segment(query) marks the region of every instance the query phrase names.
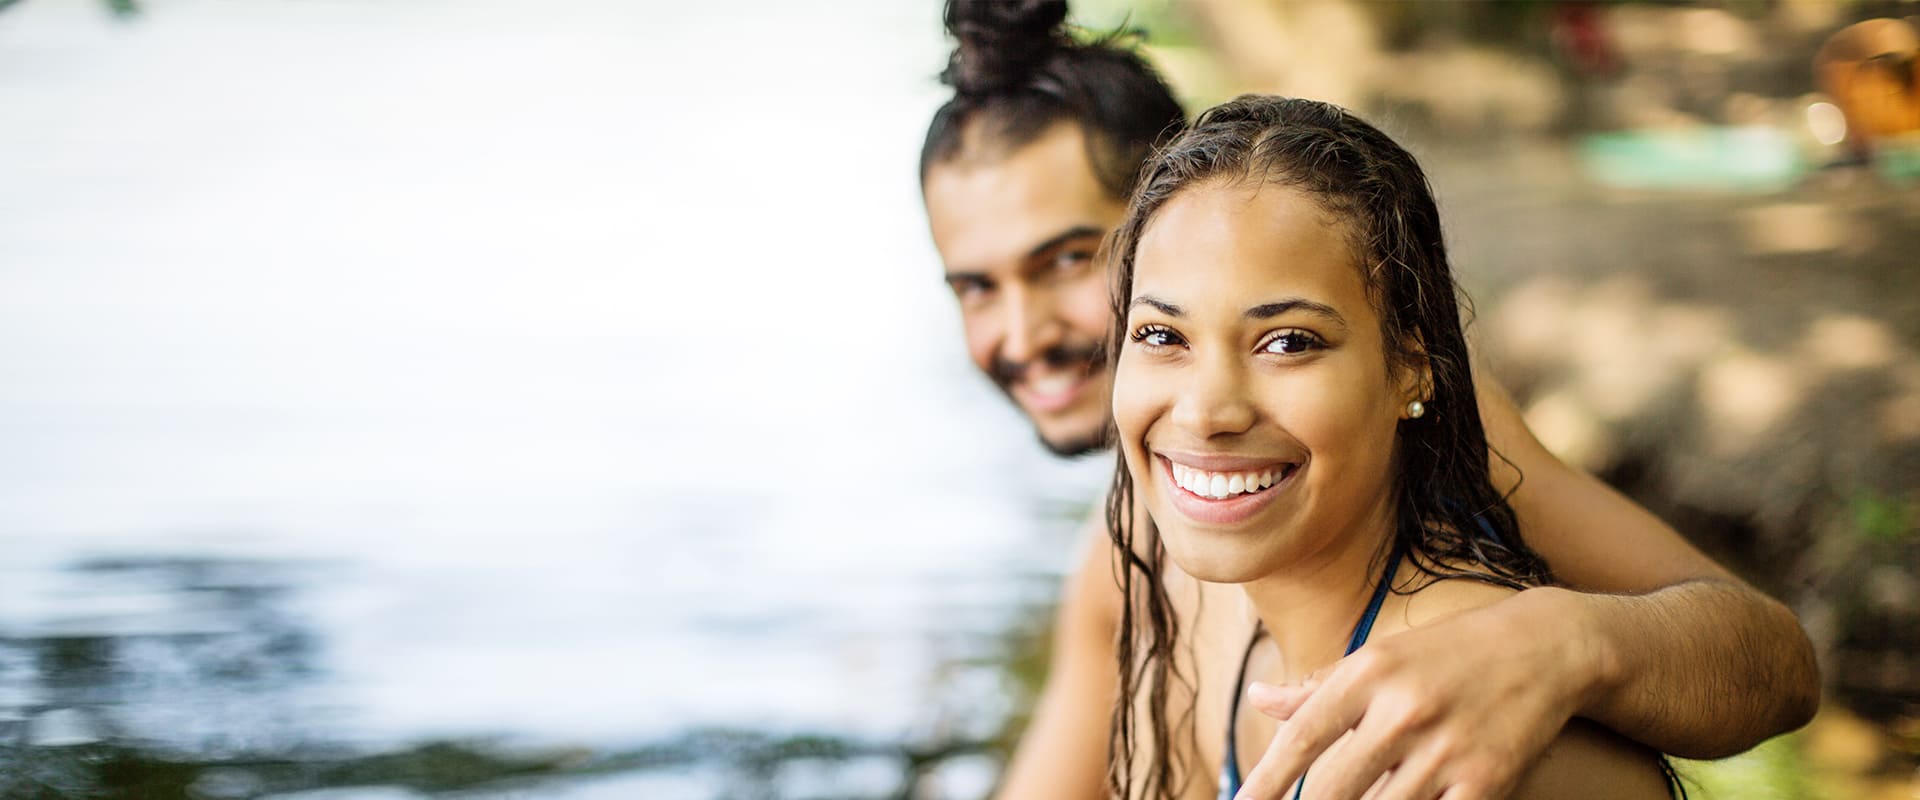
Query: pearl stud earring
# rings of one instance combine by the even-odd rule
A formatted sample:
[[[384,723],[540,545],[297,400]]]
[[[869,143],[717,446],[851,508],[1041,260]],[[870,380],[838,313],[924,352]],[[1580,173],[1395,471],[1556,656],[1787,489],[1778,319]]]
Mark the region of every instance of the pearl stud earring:
[[[1426,410],[1424,405],[1420,400],[1410,401],[1407,407],[1407,413],[1410,418],[1420,418],[1424,416]]]

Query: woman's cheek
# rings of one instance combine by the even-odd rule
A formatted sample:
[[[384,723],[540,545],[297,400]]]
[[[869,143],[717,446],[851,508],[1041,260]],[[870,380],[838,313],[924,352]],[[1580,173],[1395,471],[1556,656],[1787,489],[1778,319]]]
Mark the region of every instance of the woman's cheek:
[[[1124,346],[1115,363],[1112,388],[1114,401],[1112,407],[1116,436],[1124,457],[1137,482],[1146,483],[1151,472],[1150,456],[1146,449],[1145,438],[1162,419],[1171,407],[1173,396],[1168,388],[1171,384],[1168,368],[1140,356],[1134,348]]]
[[[1141,408],[1145,399],[1140,394],[1147,387],[1140,385],[1138,365],[1133,363],[1124,349],[1116,362],[1112,390],[1113,394],[1112,413],[1118,440],[1130,465],[1136,469],[1140,466],[1137,438],[1144,434],[1145,425]]]

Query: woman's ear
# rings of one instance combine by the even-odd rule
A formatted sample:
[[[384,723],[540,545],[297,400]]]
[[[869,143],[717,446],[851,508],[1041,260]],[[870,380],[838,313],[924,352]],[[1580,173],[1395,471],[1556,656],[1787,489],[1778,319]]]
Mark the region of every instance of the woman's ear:
[[[1401,351],[1408,355],[1400,364],[1396,373],[1401,419],[1418,418],[1424,415],[1432,399],[1433,387],[1432,369],[1423,338],[1418,331],[1412,331],[1403,338]]]

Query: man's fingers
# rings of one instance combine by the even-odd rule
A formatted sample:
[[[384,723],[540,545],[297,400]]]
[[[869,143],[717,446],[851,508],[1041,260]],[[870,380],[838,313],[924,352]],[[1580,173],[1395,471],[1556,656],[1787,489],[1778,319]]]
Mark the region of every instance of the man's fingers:
[[[1429,753],[1416,753],[1395,766],[1384,783],[1370,800],[1434,800],[1440,796],[1444,788],[1440,778],[1441,759]]]
[[[1441,796],[1441,800],[1495,800],[1494,796],[1486,788],[1463,785],[1455,785],[1447,789],[1445,793]]]
[[[1358,726],[1314,763],[1304,796],[1313,800],[1358,800],[1400,760],[1405,751],[1404,728],[1389,722],[1376,721],[1369,717],[1362,719]]]
[[[1248,777],[1237,798],[1241,800],[1278,800],[1323,752],[1351,728],[1357,720],[1358,712],[1348,706],[1365,707],[1344,695],[1331,683],[1315,691],[1278,730],[1274,739]]]
[[[1249,685],[1247,696],[1250,705],[1261,713],[1280,721],[1288,720],[1312,695],[1317,687],[1317,682],[1310,681],[1304,684],[1278,685],[1256,682]]]

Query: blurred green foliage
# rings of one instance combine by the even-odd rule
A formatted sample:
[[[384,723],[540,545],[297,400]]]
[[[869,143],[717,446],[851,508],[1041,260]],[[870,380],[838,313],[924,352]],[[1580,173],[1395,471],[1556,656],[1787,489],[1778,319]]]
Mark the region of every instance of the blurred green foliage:
[[[1716,761],[1688,761],[1674,758],[1675,768],[1692,797],[1701,800],[1813,800],[1826,797],[1826,792],[1817,792],[1808,779],[1809,765],[1804,753],[1800,734],[1789,734],[1772,739],[1745,753]]]
[[[1870,490],[1862,490],[1854,494],[1851,503],[1854,529],[1863,538],[1872,542],[1897,542],[1913,535],[1920,520],[1920,504]]]
[[[1202,38],[1191,17],[1176,0],[1081,0],[1071,3],[1073,23],[1098,36],[1117,30],[1142,36],[1146,43],[1159,47],[1178,47],[1199,45]]]

